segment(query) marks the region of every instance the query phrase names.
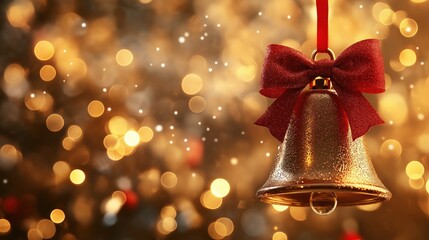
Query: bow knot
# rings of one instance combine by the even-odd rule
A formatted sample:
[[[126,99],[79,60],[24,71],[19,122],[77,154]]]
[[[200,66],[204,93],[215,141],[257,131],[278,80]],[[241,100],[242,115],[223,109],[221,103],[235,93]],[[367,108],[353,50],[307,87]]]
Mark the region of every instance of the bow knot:
[[[334,60],[326,60],[312,61],[296,50],[285,46],[277,45],[269,45],[262,73],[260,94],[276,99],[264,114],[257,120],[256,124],[267,127],[270,131],[279,141],[283,141],[294,107],[297,98],[306,85],[319,76],[327,78],[329,77],[344,109],[348,118],[353,140],[365,134],[371,126],[384,123],[375,110],[361,93],[380,93],[384,91],[384,69],[379,40],[368,39],[356,43],[348,48]]]
[[[322,60],[316,61],[314,61],[314,65],[312,70],[315,77],[313,78],[317,77],[330,78],[332,77],[332,70],[334,61],[333,60],[323,59]]]

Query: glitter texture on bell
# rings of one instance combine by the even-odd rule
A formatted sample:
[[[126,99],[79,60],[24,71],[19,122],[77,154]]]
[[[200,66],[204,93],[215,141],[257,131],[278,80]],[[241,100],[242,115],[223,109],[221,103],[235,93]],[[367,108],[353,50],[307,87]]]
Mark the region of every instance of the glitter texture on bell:
[[[317,79],[311,90],[304,90],[298,98],[283,142],[280,147],[272,170],[266,182],[257,192],[256,197],[260,200],[267,203],[294,206],[309,206],[317,213],[321,215],[329,214],[338,206],[348,206],[368,204],[386,201],[391,198],[391,194],[379,179],[371,162],[363,137],[352,140],[351,132],[346,114],[335,91],[327,86],[330,80]]]

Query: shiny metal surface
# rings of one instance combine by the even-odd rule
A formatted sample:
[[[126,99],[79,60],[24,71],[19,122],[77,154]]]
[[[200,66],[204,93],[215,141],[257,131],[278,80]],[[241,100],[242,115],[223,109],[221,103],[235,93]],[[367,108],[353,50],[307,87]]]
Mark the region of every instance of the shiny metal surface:
[[[291,121],[284,140],[280,147],[272,170],[266,182],[257,192],[256,197],[264,202],[294,206],[308,206],[311,192],[335,192],[339,206],[345,206],[367,204],[389,200],[391,198],[391,194],[382,183],[375,172],[362,137],[352,141],[351,134],[346,114],[341,106],[337,95],[334,90],[318,90],[303,91],[297,101]]]

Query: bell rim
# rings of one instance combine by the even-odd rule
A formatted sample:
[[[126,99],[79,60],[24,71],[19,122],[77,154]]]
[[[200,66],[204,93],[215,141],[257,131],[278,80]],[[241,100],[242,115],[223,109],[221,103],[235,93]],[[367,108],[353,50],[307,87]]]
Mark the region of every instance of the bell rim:
[[[256,198],[263,202],[271,204],[278,204],[292,206],[304,207],[309,206],[309,197],[312,192],[334,192],[337,194],[338,206],[350,206],[374,204],[374,203],[383,202],[390,200],[392,196],[391,192],[387,189],[383,187],[364,184],[328,184],[299,184],[291,186],[270,187],[262,188],[256,192]],[[344,201],[342,196],[346,194],[356,196],[357,201]],[[306,195],[305,199],[308,198],[308,201],[294,200],[293,195]]]

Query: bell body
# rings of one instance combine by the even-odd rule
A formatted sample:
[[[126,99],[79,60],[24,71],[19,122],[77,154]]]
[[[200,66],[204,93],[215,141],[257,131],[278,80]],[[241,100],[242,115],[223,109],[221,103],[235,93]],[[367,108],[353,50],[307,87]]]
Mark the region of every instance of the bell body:
[[[304,90],[298,98],[283,142],[279,149],[273,168],[266,182],[257,192],[257,198],[267,203],[294,206],[309,206],[311,194],[317,192],[334,192],[337,199],[338,206],[346,206],[366,204],[390,200],[391,194],[379,179],[372,164],[365,144],[362,137],[352,141],[351,132],[346,114],[335,91],[328,89]]]

